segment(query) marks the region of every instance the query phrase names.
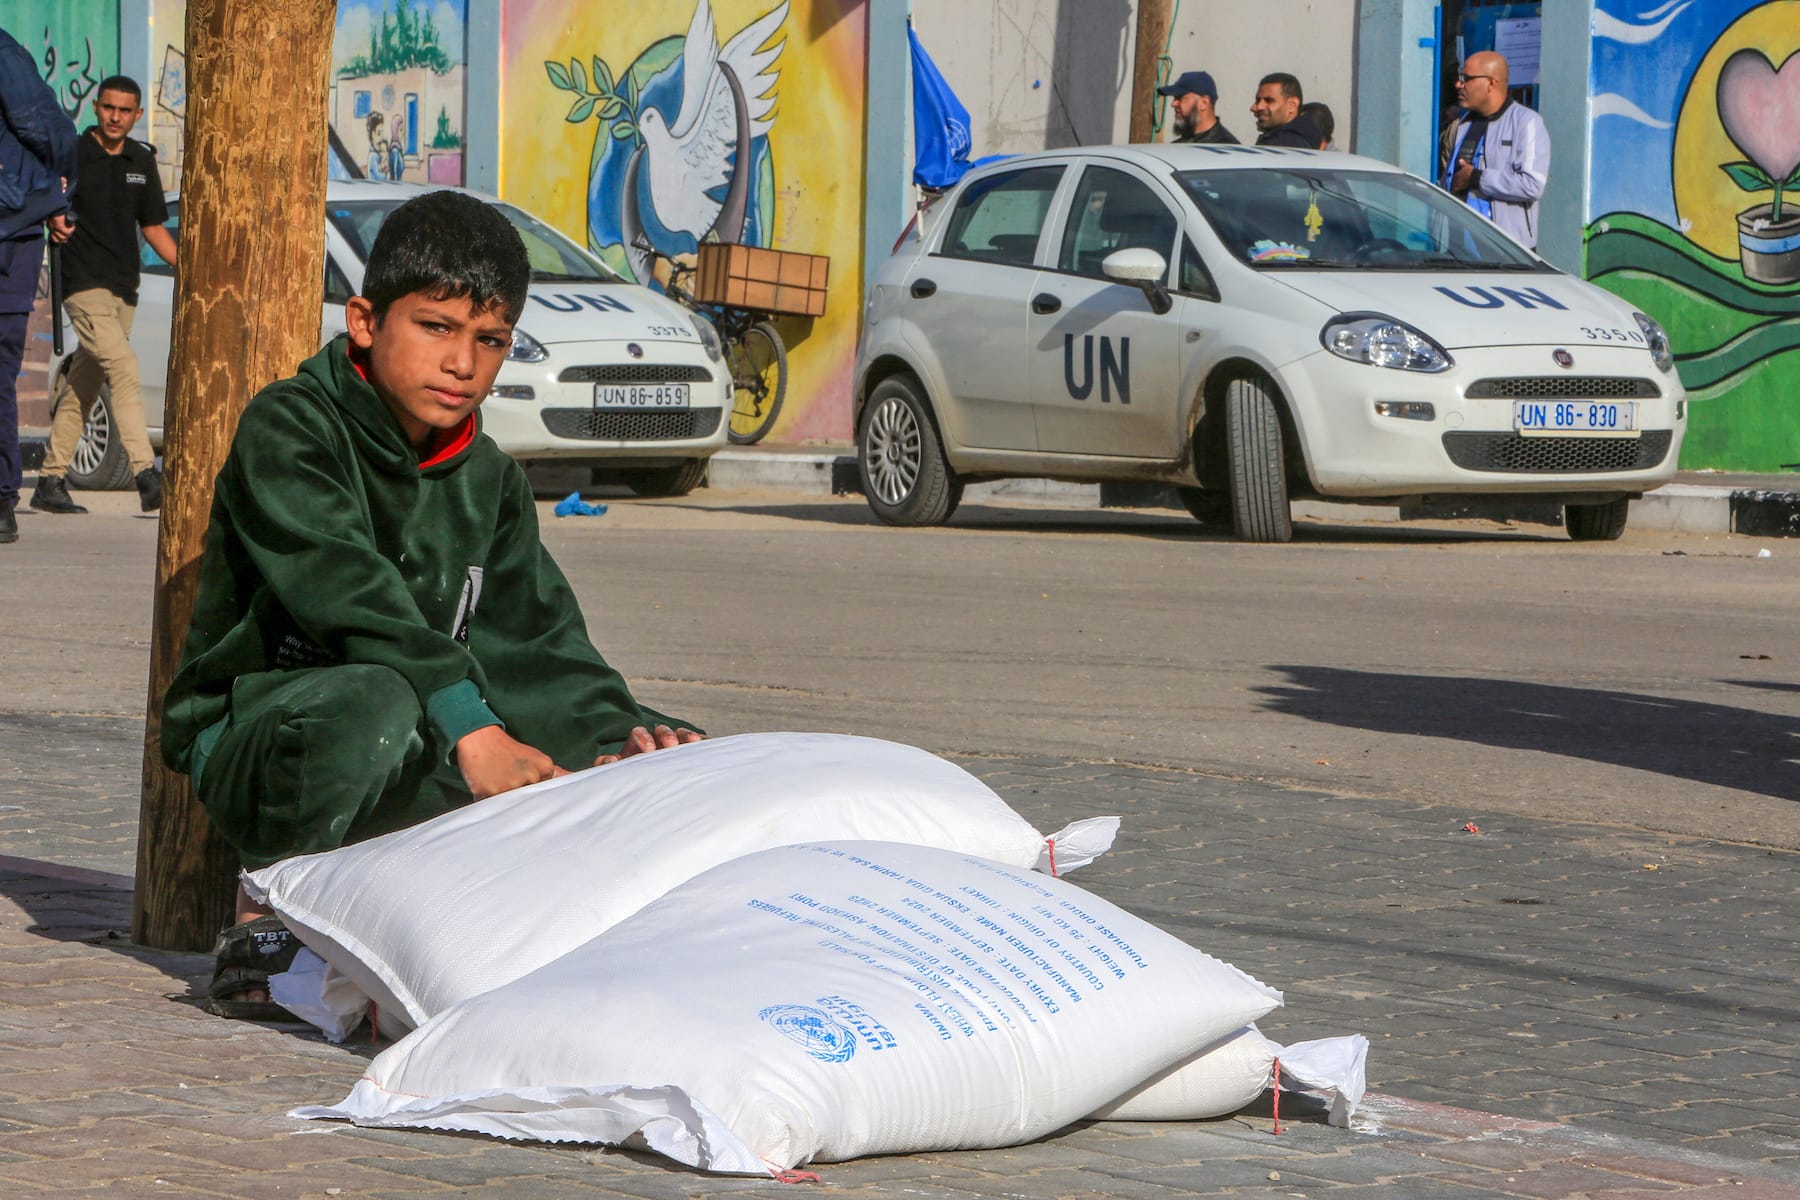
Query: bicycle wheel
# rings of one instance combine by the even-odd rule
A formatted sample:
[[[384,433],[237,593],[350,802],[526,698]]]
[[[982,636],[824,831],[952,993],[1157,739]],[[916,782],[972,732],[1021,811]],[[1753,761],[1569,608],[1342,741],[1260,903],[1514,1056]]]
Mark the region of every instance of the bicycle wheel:
[[[728,362],[734,381],[734,399],[727,436],[732,444],[751,445],[761,440],[775,424],[784,399],[787,373],[786,347],[772,323],[761,321],[751,326],[742,337],[727,343]]]

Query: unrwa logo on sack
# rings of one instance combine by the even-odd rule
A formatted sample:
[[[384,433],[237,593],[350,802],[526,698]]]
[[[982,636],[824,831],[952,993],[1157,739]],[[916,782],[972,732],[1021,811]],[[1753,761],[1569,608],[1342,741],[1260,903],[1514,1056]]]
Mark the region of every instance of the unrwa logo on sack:
[[[776,1005],[761,1010],[758,1015],[783,1035],[803,1048],[813,1057],[825,1062],[843,1062],[851,1059],[856,1047],[855,1036],[852,1031],[818,1008],[800,1005]]]

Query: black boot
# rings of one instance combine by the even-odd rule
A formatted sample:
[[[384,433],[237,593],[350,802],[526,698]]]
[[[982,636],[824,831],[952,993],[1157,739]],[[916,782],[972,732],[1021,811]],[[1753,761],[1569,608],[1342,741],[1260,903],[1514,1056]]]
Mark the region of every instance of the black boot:
[[[75,503],[70,496],[65,479],[60,476],[48,476],[40,473],[30,501],[31,508],[56,514],[83,514],[88,512],[87,508]]]
[[[18,532],[13,503],[8,502],[0,505],[0,544],[15,542],[18,537]]]
[[[159,510],[162,503],[163,484],[161,470],[153,465],[135,475],[135,484],[140,497],[141,512],[150,512]]]

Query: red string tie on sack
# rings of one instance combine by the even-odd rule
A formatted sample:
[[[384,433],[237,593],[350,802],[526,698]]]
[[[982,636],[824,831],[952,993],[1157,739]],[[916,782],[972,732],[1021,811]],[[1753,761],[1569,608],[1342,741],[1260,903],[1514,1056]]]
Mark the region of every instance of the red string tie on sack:
[[[790,1184],[807,1183],[821,1183],[820,1175],[812,1172],[795,1169],[772,1170],[772,1177],[778,1182]]]
[[[1272,1133],[1279,1136],[1282,1132],[1279,1117],[1280,1077],[1281,1071],[1279,1059],[1277,1057],[1273,1062],[1272,1103],[1273,1119],[1274,1123]]]
[[[1050,873],[1052,877],[1058,877],[1058,872],[1055,859],[1055,838],[1046,838],[1048,849]]]

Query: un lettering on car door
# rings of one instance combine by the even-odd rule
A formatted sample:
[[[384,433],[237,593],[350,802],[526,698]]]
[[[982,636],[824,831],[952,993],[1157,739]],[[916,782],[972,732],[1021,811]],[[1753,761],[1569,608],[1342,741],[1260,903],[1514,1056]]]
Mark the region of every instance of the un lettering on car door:
[[[1040,452],[1161,458],[1174,454],[1179,366],[1178,321],[1151,312],[1141,291],[1110,282],[1044,273],[1038,286],[1056,293],[1063,302],[1059,312],[1031,315],[1031,386]]]

